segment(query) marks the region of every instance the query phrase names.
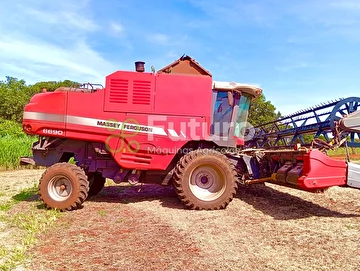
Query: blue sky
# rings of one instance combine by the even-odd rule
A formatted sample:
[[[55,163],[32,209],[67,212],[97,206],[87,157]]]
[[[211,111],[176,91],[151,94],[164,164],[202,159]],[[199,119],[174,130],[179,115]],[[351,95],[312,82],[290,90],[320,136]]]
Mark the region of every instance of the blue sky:
[[[246,0],[153,0],[149,1],[135,0],[61,0],[2,0],[0,7],[0,80],[4,80],[7,75],[31,82],[68,79],[81,82],[103,83],[106,75],[118,69],[133,70],[135,60],[144,60],[149,71],[152,64],[157,70],[186,54],[194,58],[213,74],[214,80],[231,81],[261,85],[267,99],[271,101],[281,113],[286,114],[329,100],[341,97],[360,96],[360,0]]]

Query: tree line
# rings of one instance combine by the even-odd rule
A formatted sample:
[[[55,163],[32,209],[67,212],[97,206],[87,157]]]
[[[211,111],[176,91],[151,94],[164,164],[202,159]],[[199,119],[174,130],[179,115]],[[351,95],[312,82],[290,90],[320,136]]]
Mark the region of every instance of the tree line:
[[[56,81],[39,82],[32,85],[27,85],[25,80],[20,80],[16,78],[12,77],[6,77],[5,81],[0,81],[0,121],[8,120],[15,121],[20,123],[22,120],[22,115],[24,106],[29,102],[32,96],[41,92],[45,87],[49,91],[53,91],[59,87],[62,86],[66,87],[77,86],[80,84],[69,80],[61,81],[56,82]]]

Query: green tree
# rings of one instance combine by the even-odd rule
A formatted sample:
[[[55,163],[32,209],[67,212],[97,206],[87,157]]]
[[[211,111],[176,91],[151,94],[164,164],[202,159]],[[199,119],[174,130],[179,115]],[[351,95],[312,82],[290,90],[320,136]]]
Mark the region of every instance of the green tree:
[[[24,106],[28,103],[32,96],[36,94],[41,92],[44,87],[49,91],[53,91],[59,87],[63,86],[66,87],[78,87],[80,84],[69,80],[66,80],[57,82],[55,81],[39,82],[33,85],[26,85],[26,82],[13,77],[6,77],[5,81],[0,81],[0,93],[1,97],[0,102],[0,122],[3,120],[9,120],[19,122],[21,122],[22,118],[23,110]]]
[[[26,85],[24,80],[19,80],[16,78],[10,77],[6,77],[6,81],[0,81],[0,95],[3,99],[0,99],[0,118],[8,120],[21,121],[23,108],[26,103],[29,99],[29,89]]]
[[[60,87],[79,87],[80,84],[76,82],[74,82],[70,80],[65,80],[63,81],[50,81],[38,82],[31,86],[35,93],[41,92],[42,89],[46,87],[47,91],[53,91]]]
[[[251,104],[249,112],[249,120],[248,120],[250,124],[256,127],[257,126],[275,120],[281,116],[280,112],[276,112],[276,108],[271,102],[266,100],[265,96],[262,93],[260,96],[252,101]]]

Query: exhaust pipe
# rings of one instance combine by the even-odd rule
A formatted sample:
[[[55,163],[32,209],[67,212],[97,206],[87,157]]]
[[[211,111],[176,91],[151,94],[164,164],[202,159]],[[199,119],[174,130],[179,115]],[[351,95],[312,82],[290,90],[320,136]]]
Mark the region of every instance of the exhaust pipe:
[[[136,61],[135,64],[135,68],[136,72],[144,72],[145,70],[145,62],[141,61]]]

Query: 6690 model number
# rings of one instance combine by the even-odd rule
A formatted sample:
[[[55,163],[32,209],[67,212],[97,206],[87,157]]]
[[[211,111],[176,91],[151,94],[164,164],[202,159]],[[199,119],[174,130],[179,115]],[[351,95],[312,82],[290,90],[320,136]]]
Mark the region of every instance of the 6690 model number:
[[[45,134],[52,135],[62,135],[65,133],[61,130],[51,129],[47,129],[45,128],[41,131]]]

